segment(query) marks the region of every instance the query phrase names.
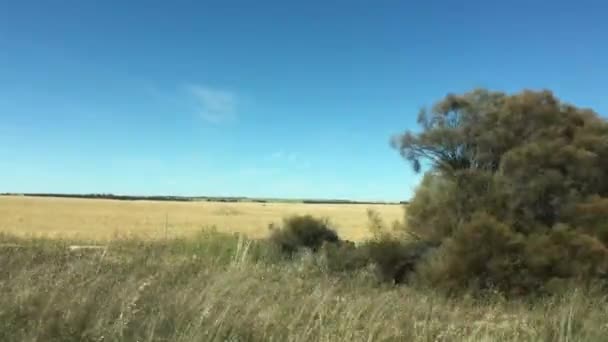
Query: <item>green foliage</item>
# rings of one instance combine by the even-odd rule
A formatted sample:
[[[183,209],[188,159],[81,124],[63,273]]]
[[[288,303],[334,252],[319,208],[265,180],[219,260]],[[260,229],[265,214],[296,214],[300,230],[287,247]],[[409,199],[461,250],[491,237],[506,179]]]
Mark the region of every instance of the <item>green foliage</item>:
[[[318,251],[321,246],[326,243],[338,243],[340,239],[335,231],[331,229],[328,220],[315,218],[309,215],[303,216],[293,216],[285,219],[282,227],[278,227],[271,226],[271,233],[269,240],[277,246],[284,253],[288,255],[292,255],[302,248],[306,248],[314,252]]]
[[[605,252],[608,241],[608,122],[592,111],[560,102],[550,91],[525,91],[512,95],[484,90],[477,90],[461,95],[449,95],[428,111],[422,111],[418,118],[423,130],[419,133],[407,132],[393,139],[393,144],[416,171],[421,171],[424,164],[429,169],[407,210],[407,227],[422,239],[442,245],[421,271],[421,278],[452,288],[466,287],[512,289],[523,287],[528,289],[541,288],[553,278],[586,279],[603,277],[608,256]]]

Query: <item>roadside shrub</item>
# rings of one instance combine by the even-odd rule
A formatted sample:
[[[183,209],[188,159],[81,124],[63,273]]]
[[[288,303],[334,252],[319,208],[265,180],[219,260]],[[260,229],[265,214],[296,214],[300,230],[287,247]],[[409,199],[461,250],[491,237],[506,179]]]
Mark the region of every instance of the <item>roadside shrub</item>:
[[[379,213],[375,210],[371,209],[367,209],[368,226],[367,227],[371,235],[371,239],[376,240],[381,240],[387,238],[397,238],[406,237],[407,234],[411,236],[411,232],[405,229],[403,221],[395,220],[390,226],[386,224]]]
[[[407,228],[424,240],[441,246],[417,268],[418,280],[449,289],[496,289],[506,292],[543,291],[548,283],[559,283],[574,280],[583,283],[605,280],[608,261],[608,121],[592,111],[562,102],[549,91],[523,91],[514,95],[479,89],[460,95],[450,94],[434,105],[430,111],[422,110],[417,121],[423,129],[419,132],[408,131],[394,138],[393,145],[417,172],[426,167],[426,173],[407,209]]]
[[[456,226],[458,222],[458,216],[455,211],[457,199],[452,195],[456,195],[458,190],[454,184],[448,182],[439,175],[432,173],[427,173],[418,187],[414,197],[407,207],[407,212],[406,216],[407,226],[413,233],[422,238],[429,241],[439,242],[446,236],[450,235],[452,231]],[[444,215],[437,215],[443,211]]]
[[[580,228],[586,233],[599,239],[604,245],[608,246],[608,198],[596,196],[594,196],[589,199],[581,203],[578,203],[574,211],[573,219],[569,220],[576,226]]]
[[[452,292],[462,290],[499,290],[506,293],[517,294],[544,293],[550,290],[549,283],[571,279],[580,280],[598,279],[608,275],[608,249],[597,238],[575,230],[565,225],[556,226],[552,229],[525,236],[487,213],[476,213],[470,221],[453,233],[429,259],[420,264],[417,270],[419,279]]]
[[[498,221],[494,217],[484,213],[478,213],[468,222],[455,231],[453,235],[444,240],[442,244],[432,256],[418,267],[418,278],[436,287],[442,287],[451,291],[462,289],[467,290],[492,289],[507,289],[522,284],[519,278],[523,263],[521,256],[525,249],[523,236],[515,232],[508,226]]]
[[[369,227],[372,233],[372,238],[358,245],[351,241],[341,240],[325,219],[315,218],[309,215],[303,216],[293,216],[285,219],[282,226],[278,227],[271,226],[271,233],[269,240],[282,254],[291,257],[301,250],[319,254],[314,259],[316,263],[327,271],[334,273],[347,273],[356,271],[371,265],[374,266],[376,276],[379,281],[397,284],[407,282],[417,263],[437,245],[421,240],[404,240],[389,230],[377,213],[368,209]]]
[[[586,280],[602,278],[608,275],[608,248],[597,238],[572,228],[566,225],[560,225],[543,234],[539,233],[529,236],[526,241],[525,260],[525,266],[536,285],[541,285],[544,279],[567,279]]]
[[[396,284],[408,282],[410,277],[416,266],[434,247],[432,244],[425,241],[405,241],[390,237],[383,237],[385,238],[367,241],[359,247],[370,262],[376,266],[376,272],[379,280]]]
[[[323,254],[324,261],[328,271],[339,273],[346,273],[355,271],[363,268],[369,265],[370,261],[369,257],[364,249],[355,245],[355,244],[349,241],[341,241],[338,243],[328,243],[324,244],[321,250]]]
[[[336,232],[330,228],[330,222],[326,219],[316,218],[310,215],[299,216],[295,215],[285,219],[281,227],[270,226],[271,232],[269,239],[273,244],[277,246],[282,253],[291,256],[299,250],[305,248],[313,252],[317,252],[324,243],[338,243],[340,240]]]
[[[381,281],[397,284],[407,282],[409,277],[414,270],[415,266],[419,261],[432,248],[432,243],[420,240],[415,234],[410,235],[407,239],[404,233],[411,233],[404,227],[402,223],[394,222],[391,230],[376,211],[368,209],[367,213],[368,223],[368,228],[373,236],[369,240],[363,243],[359,246],[360,254],[364,255],[369,264],[374,264],[377,278]]]

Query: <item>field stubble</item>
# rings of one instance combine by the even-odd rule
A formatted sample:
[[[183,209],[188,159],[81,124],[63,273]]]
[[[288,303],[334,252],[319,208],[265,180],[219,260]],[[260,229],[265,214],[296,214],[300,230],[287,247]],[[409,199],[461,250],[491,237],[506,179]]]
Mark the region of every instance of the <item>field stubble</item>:
[[[403,206],[399,205],[335,204],[267,203],[240,202],[236,203],[206,202],[121,201],[115,200],[25,197],[0,197],[0,232],[23,236],[39,236],[104,241],[116,238],[133,237],[148,239],[189,236],[198,232],[202,229],[214,226],[221,232],[232,233],[236,232],[244,234],[251,238],[262,238],[267,236],[269,223],[279,223],[284,217],[296,214],[309,214],[330,219],[341,237],[355,241],[360,241],[370,236],[366,228],[367,220],[367,209],[375,209],[386,222],[402,220],[404,215]]]

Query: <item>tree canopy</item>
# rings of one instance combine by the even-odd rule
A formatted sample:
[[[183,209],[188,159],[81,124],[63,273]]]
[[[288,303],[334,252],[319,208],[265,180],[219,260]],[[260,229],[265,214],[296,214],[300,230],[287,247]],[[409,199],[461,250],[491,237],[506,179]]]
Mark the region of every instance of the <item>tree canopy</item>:
[[[545,265],[544,274],[533,267],[529,258],[523,256],[530,246],[542,240],[545,245],[562,248],[562,253],[591,256],[582,252],[596,251],[594,262],[600,260],[608,266],[608,153],[608,122],[592,110],[581,108],[562,102],[549,91],[524,91],[514,94],[477,89],[461,95],[449,94],[430,109],[421,110],[418,117],[420,132],[407,131],[393,138],[392,144],[417,172],[422,171],[424,165],[428,165],[428,170],[408,209],[408,227],[422,237],[452,246],[458,241],[463,243],[474,234],[479,238],[481,229],[487,235],[490,230],[500,235],[502,243],[512,243],[509,248],[497,248],[496,252],[509,250],[510,260],[529,273],[536,269],[538,278],[580,274],[584,268],[572,269],[568,272],[557,272],[557,265]],[[482,267],[483,271],[472,274],[490,279],[491,272]],[[463,253],[466,249],[445,247],[444,253],[448,250]],[[570,243],[576,242],[578,247],[566,246],[566,240]],[[570,234],[570,239],[563,239],[563,234]],[[559,257],[572,257],[561,253]]]

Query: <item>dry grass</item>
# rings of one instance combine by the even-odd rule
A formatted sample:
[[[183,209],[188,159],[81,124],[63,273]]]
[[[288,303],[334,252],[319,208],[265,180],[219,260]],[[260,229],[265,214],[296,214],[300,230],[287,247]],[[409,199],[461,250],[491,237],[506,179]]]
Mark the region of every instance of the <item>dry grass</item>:
[[[368,237],[366,209],[371,208],[378,212],[385,221],[390,222],[403,219],[403,207],[399,205],[365,205],[278,203],[235,203],[189,202],[122,201],[112,200],[23,197],[0,197],[0,231],[20,236],[41,236],[90,240],[107,240],[119,237],[134,237],[148,239],[182,236],[189,236],[205,227],[216,226],[219,231],[243,233],[252,238],[263,238],[268,232],[268,225],[273,222],[278,223],[286,216],[294,214],[310,214],[329,218],[342,238],[356,241],[360,241]]]
[[[114,242],[106,256],[95,254],[65,254],[65,247],[71,242],[58,240],[40,241],[20,240],[24,247],[18,250],[0,250],[0,294],[0,341],[9,341],[313,341],[605,341],[608,331],[606,320],[608,301],[604,295],[575,292],[549,299],[507,301],[498,296],[479,301],[471,298],[448,298],[431,291],[402,287],[378,286],[365,270],[340,278],[328,273],[310,257],[288,263],[254,260],[254,249],[242,240],[212,234],[179,242]],[[4,237],[7,243],[15,240]],[[182,243],[192,243],[188,248]]]

